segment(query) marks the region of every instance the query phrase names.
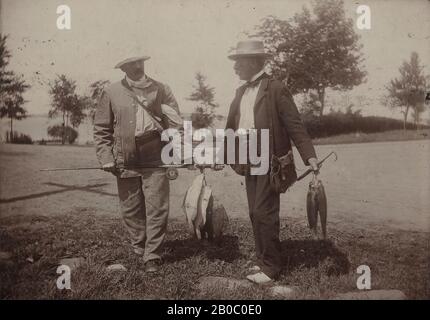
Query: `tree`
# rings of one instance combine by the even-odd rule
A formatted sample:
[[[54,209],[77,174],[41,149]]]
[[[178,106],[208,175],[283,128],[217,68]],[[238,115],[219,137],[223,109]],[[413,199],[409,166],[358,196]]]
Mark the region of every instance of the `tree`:
[[[273,55],[269,62],[273,75],[284,82],[293,94],[314,91],[318,98],[320,115],[322,115],[325,107],[325,97],[327,88],[344,91],[349,90],[363,82],[366,74],[362,69],[363,56],[361,52],[362,46],[358,44],[359,36],[354,32],[352,19],[346,19],[342,0],[331,0],[325,1],[317,0],[311,11],[305,7],[291,19],[286,21],[270,15],[264,19],[261,25],[256,26],[256,32],[250,36],[263,38],[267,51]]]
[[[56,138],[61,138],[63,142],[64,137],[67,137],[67,142],[72,145],[78,136],[78,132],[73,128],[69,126],[65,126],[62,124],[60,125],[56,125],[48,127],[47,132],[49,136]]]
[[[420,114],[424,111],[425,95],[429,84],[428,77],[425,76],[423,72],[424,66],[421,66],[419,57],[416,52],[412,52],[411,55],[410,61],[404,61],[399,69],[400,77],[392,79],[386,87],[388,93],[384,100],[384,104],[391,108],[400,108],[402,115],[403,113],[404,130],[406,130],[406,125],[409,112],[412,108],[415,122],[418,129],[418,122],[419,124]]]
[[[63,122],[62,123],[63,127],[69,127],[69,121],[73,128],[75,128],[79,126],[86,116],[84,111],[88,108],[90,102],[88,97],[80,96],[75,92],[76,88],[76,84],[75,81],[67,79],[66,75],[59,75],[52,85],[51,83],[49,92],[52,99],[51,105],[52,107],[48,114],[50,118],[60,115],[62,116]],[[68,130],[63,130],[62,144],[64,144],[67,138]]]
[[[191,94],[188,100],[198,102],[198,104],[196,107],[191,119],[195,128],[206,128],[211,126],[216,116],[215,110],[218,106],[214,100],[215,89],[206,84],[206,77],[199,72],[197,72],[195,78],[197,81],[197,86],[193,86],[194,90]]]
[[[8,117],[10,120],[9,142],[14,142],[13,127],[13,120],[20,120],[26,117],[27,110],[21,106],[26,102],[23,97],[23,93],[30,87],[22,78],[18,76],[12,71],[6,69],[9,63],[11,55],[6,45],[7,36],[0,35],[0,118]]]
[[[110,82],[109,80],[99,80],[95,82],[93,82],[90,86],[90,100],[88,108],[89,109],[88,116],[92,119],[90,120],[94,121],[95,112],[98,104],[99,99],[104,89]]]

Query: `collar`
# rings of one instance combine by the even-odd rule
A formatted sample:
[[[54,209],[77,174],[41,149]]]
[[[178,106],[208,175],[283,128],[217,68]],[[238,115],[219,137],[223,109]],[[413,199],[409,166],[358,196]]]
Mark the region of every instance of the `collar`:
[[[150,81],[149,78],[145,75],[140,79],[136,81],[135,81],[131,79],[126,75],[125,78],[130,87],[140,88],[143,89],[149,86],[150,85]]]
[[[262,76],[265,72],[264,67],[263,69],[254,75],[248,82],[251,83],[255,81]]]

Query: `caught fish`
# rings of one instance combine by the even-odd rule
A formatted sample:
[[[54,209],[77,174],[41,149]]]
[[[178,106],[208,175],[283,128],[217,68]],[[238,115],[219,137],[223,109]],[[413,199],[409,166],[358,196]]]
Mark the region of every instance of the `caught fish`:
[[[191,185],[186,192],[184,198],[182,207],[184,211],[186,219],[190,233],[195,234],[195,229],[194,225],[197,218],[199,200],[203,185],[204,181],[204,175],[200,173],[193,181]]]
[[[184,196],[183,207],[190,233],[198,239],[208,238],[210,240],[219,239],[222,234],[222,232],[228,222],[228,218],[224,207],[213,195],[212,190],[206,183],[204,174],[199,174],[194,180]]]
[[[203,185],[200,194],[198,201],[197,211],[197,215],[195,220],[194,223],[194,227],[195,233],[198,239],[202,239],[202,235],[201,234],[204,227],[207,221],[207,211],[210,200],[212,197],[212,192],[211,188],[207,185]],[[204,184],[205,184],[205,180],[203,180]]]
[[[206,223],[202,232],[207,236],[208,240],[219,240],[222,235],[223,231],[228,224],[228,217],[225,208],[219,200],[214,196],[212,196],[209,202],[207,210],[207,214]]]
[[[318,190],[317,194],[318,198],[318,213],[319,213],[323,238],[326,239],[327,235],[327,200],[325,191],[321,180],[319,180],[317,186]]]
[[[327,200],[325,192],[324,187],[321,181],[314,176],[314,179],[309,183],[309,187],[307,195],[307,201],[306,205],[308,222],[309,227],[313,233],[315,237],[317,236],[318,216],[320,217],[321,226],[323,237],[326,240],[327,232],[326,226],[327,222]]]

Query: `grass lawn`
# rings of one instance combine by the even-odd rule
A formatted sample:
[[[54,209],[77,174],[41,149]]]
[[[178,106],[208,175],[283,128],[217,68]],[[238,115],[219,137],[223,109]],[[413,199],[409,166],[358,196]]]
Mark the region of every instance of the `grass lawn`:
[[[156,276],[147,276],[141,258],[131,253],[126,232],[119,218],[99,215],[89,209],[82,209],[64,215],[54,216],[17,215],[0,218],[0,250],[12,253],[12,264],[0,264],[0,299],[264,299],[271,298],[266,288],[256,287],[232,291],[217,289],[202,293],[197,290],[195,285],[199,277],[212,275],[242,279],[246,276],[247,265],[253,257],[253,239],[249,221],[242,219],[231,220],[220,245],[205,245],[189,239],[184,222],[177,219],[169,222],[169,229],[165,247],[165,264]],[[424,232],[404,231],[382,227],[372,229],[359,227],[354,224],[339,223],[330,225],[328,241],[313,241],[305,223],[294,218],[281,219],[281,236],[285,269],[278,283],[298,287],[296,299],[327,299],[344,292],[356,291],[357,267],[364,264],[371,268],[372,289],[398,289],[403,291],[409,299],[430,299],[429,260],[429,234]],[[85,263],[71,273],[71,290],[57,290],[56,285],[56,270],[60,259],[67,257],[84,257]],[[120,263],[127,267],[127,272],[107,272],[106,265]],[[34,259],[33,263],[26,261],[30,256]]]

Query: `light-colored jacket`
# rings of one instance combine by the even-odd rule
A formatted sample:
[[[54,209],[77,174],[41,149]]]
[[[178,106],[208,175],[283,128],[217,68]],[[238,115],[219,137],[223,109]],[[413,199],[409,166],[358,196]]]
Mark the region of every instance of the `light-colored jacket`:
[[[118,168],[122,168],[135,165],[137,162],[135,139],[136,117],[136,111],[138,106],[134,99],[135,95],[125,79],[112,84],[104,90],[101,96],[95,113],[94,126],[94,139],[96,146],[96,152],[98,160],[101,165],[111,162],[115,162]],[[147,105],[154,115],[162,119],[161,123],[164,129],[169,127],[167,116],[163,114],[161,104],[167,104],[179,113],[178,105],[176,100],[168,86],[152,79],[148,77],[148,85],[143,90],[143,94],[148,102]]]

